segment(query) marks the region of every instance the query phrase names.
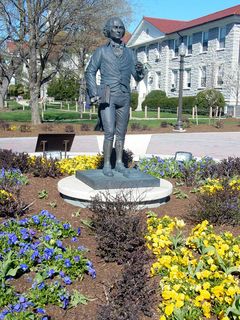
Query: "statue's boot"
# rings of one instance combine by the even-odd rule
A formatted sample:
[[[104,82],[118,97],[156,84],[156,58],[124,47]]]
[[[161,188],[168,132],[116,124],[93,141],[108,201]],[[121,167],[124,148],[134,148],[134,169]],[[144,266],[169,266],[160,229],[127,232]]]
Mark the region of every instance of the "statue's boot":
[[[115,170],[121,173],[123,173],[127,171],[127,169],[124,165],[122,161],[123,153],[124,141],[118,140],[117,139],[115,143],[116,157],[116,161]]]
[[[113,175],[113,174],[110,161],[111,153],[112,153],[113,141],[107,140],[105,138],[103,146],[104,160],[103,174],[106,176],[112,177]]]

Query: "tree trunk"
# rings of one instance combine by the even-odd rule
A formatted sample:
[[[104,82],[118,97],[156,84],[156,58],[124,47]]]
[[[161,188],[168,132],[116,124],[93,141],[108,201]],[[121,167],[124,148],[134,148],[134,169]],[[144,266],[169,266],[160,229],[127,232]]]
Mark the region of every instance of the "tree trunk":
[[[4,107],[4,102],[7,91],[8,90],[9,82],[7,78],[3,78],[2,83],[0,86],[0,109],[1,111]]]
[[[31,120],[33,125],[37,125],[41,123],[41,119],[39,109],[39,89],[35,87],[30,89],[30,98],[31,116]]]

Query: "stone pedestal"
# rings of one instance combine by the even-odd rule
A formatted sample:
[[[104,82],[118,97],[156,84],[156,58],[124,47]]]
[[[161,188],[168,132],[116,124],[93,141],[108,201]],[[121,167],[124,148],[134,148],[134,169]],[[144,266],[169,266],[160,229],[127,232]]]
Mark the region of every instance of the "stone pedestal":
[[[102,173],[95,169],[97,179],[94,181],[94,174],[91,169],[88,174],[83,174],[85,177],[81,180],[79,179],[82,174],[77,177],[74,175],[61,179],[58,183],[58,190],[65,201],[73,205],[81,207],[89,207],[93,198],[97,195],[109,194],[113,198],[121,193],[123,193],[128,202],[137,202],[139,208],[148,208],[157,207],[167,202],[172,192],[173,187],[171,183],[164,179],[157,179],[150,176],[144,180],[144,179],[129,178],[123,177],[123,175],[119,173],[115,173],[115,179],[118,180],[118,187],[112,188],[114,181],[109,181],[106,186],[106,179],[112,179],[114,178],[105,177]],[[153,179],[153,185],[143,186],[144,183],[148,185],[151,179]],[[89,181],[86,181],[86,176],[92,180],[89,186]],[[104,182],[106,187],[102,187],[102,182]],[[105,179],[105,182],[99,180]],[[99,189],[93,188],[94,186]]]

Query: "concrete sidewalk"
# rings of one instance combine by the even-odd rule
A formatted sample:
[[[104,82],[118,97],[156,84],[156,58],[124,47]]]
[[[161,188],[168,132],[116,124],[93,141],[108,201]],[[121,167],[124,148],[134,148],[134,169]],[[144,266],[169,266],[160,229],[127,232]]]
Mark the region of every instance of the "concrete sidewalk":
[[[209,156],[218,159],[226,158],[230,156],[235,157],[240,157],[240,132],[201,133],[189,133],[184,133],[149,134],[129,135],[126,136],[125,147],[133,152],[135,156],[144,156],[145,154],[174,155],[176,151],[185,151],[192,152],[193,156],[198,157]],[[103,136],[91,135],[87,135],[83,136],[75,136],[71,150],[74,153],[84,153],[89,154],[101,152],[102,148]],[[20,137],[18,138],[0,138],[0,149],[10,149],[15,152],[21,152],[34,153],[37,141],[37,137],[28,137],[24,138]]]

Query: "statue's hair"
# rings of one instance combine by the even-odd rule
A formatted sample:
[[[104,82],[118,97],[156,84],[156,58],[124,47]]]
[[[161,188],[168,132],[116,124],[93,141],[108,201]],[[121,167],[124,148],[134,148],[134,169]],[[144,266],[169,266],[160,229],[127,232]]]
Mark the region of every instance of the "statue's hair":
[[[105,37],[109,38],[110,36],[110,30],[113,25],[113,23],[116,19],[117,20],[121,21],[122,24],[124,28],[124,30],[123,37],[125,34],[125,27],[121,19],[118,17],[113,17],[109,19],[108,19],[103,29],[103,33]]]

